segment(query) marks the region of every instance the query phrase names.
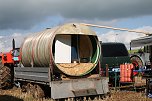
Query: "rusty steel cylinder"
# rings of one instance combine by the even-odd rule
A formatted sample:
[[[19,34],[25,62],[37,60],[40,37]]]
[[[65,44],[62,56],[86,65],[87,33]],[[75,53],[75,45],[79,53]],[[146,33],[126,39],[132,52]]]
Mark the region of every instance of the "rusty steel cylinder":
[[[82,24],[76,23],[69,23],[61,26],[53,27],[55,28],[50,28],[40,32],[34,34],[26,38],[23,43],[21,47],[21,53],[20,51],[21,57],[21,61],[24,67],[39,67],[41,68],[50,67],[50,64],[59,71],[71,76],[81,76],[87,74],[93,70],[96,66],[98,62],[100,55],[100,48],[98,39],[96,33],[93,31],[88,27]]]

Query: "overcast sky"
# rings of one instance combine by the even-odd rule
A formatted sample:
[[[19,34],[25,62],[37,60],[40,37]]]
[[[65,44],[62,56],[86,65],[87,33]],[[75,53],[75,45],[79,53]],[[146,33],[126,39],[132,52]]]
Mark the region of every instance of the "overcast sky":
[[[146,31],[150,31],[152,32],[152,0],[0,0],[0,51],[2,51],[9,50],[11,47],[11,43],[10,39],[15,38],[20,41],[17,42],[18,46],[20,46],[20,44],[24,38],[24,37],[33,32],[41,31],[42,30],[48,27],[52,27],[68,22],[83,22],[96,24],[103,25],[108,25],[110,26],[126,28],[135,29]],[[111,30],[95,29],[97,28],[93,29],[98,33],[100,39],[106,42],[109,41],[119,41],[124,43],[127,45],[130,40],[136,38],[143,36],[145,36],[143,34],[123,32],[116,32]]]

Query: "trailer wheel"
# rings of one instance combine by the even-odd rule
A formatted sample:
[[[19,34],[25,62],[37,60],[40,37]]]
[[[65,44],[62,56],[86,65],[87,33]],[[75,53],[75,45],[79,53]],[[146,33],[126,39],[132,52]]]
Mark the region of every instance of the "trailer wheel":
[[[6,89],[12,86],[11,81],[11,72],[10,68],[1,64],[0,65],[0,88],[2,89]]]
[[[34,86],[30,83],[29,82],[26,86],[26,91],[29,93],[33,94],[34,92]]]
[[[136,56],[138,55],[134,55],[130,57],[131,62],[134,66],[135,69],[140,69],[138,68],[144,65],[144,64],[141,58],[142,57]]]
[[[34,90],[34,86],[30,83],[23,83],[21,87],[22,92],[32,93],[31,94],[33,95]]]
[[[26,85],[22,85],[21,88],[22,93],[23,92],[27,92],[26,87]]]
[[[33,87],[33,97],[36,98],[42,98],[46,95],[45,94],[43,90],[39,85],[35,84]]]

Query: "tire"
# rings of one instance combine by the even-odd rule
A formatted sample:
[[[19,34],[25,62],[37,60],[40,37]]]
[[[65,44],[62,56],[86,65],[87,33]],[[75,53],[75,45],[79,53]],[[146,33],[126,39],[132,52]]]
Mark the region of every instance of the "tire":
[[[33,97],[36,98],[41,98],[45,97],[45,94],[43,90],[40,86],[40,85],[35,84],[34,87],[34,91],[33,89],[34,93],[33,91]]]
[[[8,67],[1,64],[0,65],[0,88],[2,89],[6,89],[11,87],[12,86],[11,77],[11,69]]]
[[[139,69],[140,66],[141,68],[144,64],[141,58],[142,57],[136,56],[138,55],[134,55],[130,57],[131,62],[134,66],[135,69]]]

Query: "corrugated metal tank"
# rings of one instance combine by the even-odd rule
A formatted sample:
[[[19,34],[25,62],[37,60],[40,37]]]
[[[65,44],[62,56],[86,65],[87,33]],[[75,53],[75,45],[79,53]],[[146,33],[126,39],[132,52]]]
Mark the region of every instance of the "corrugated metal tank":
[[[100,55],[100,47],[98,39],[96,33],[93,31],[88,27],[78,23],[70,23],[60,26],[54,28],[48,29],[47,29],[41,32],[33,34],[33,35],[26,38],[21,48],[21,61],[24,67],[38,67],[42,68],[49,67],[50,64],[52,64],[53,68],[57,68],[57,70],[71,76],[81,76],[89,73],[95,68],[98,63],[98,62]]]

